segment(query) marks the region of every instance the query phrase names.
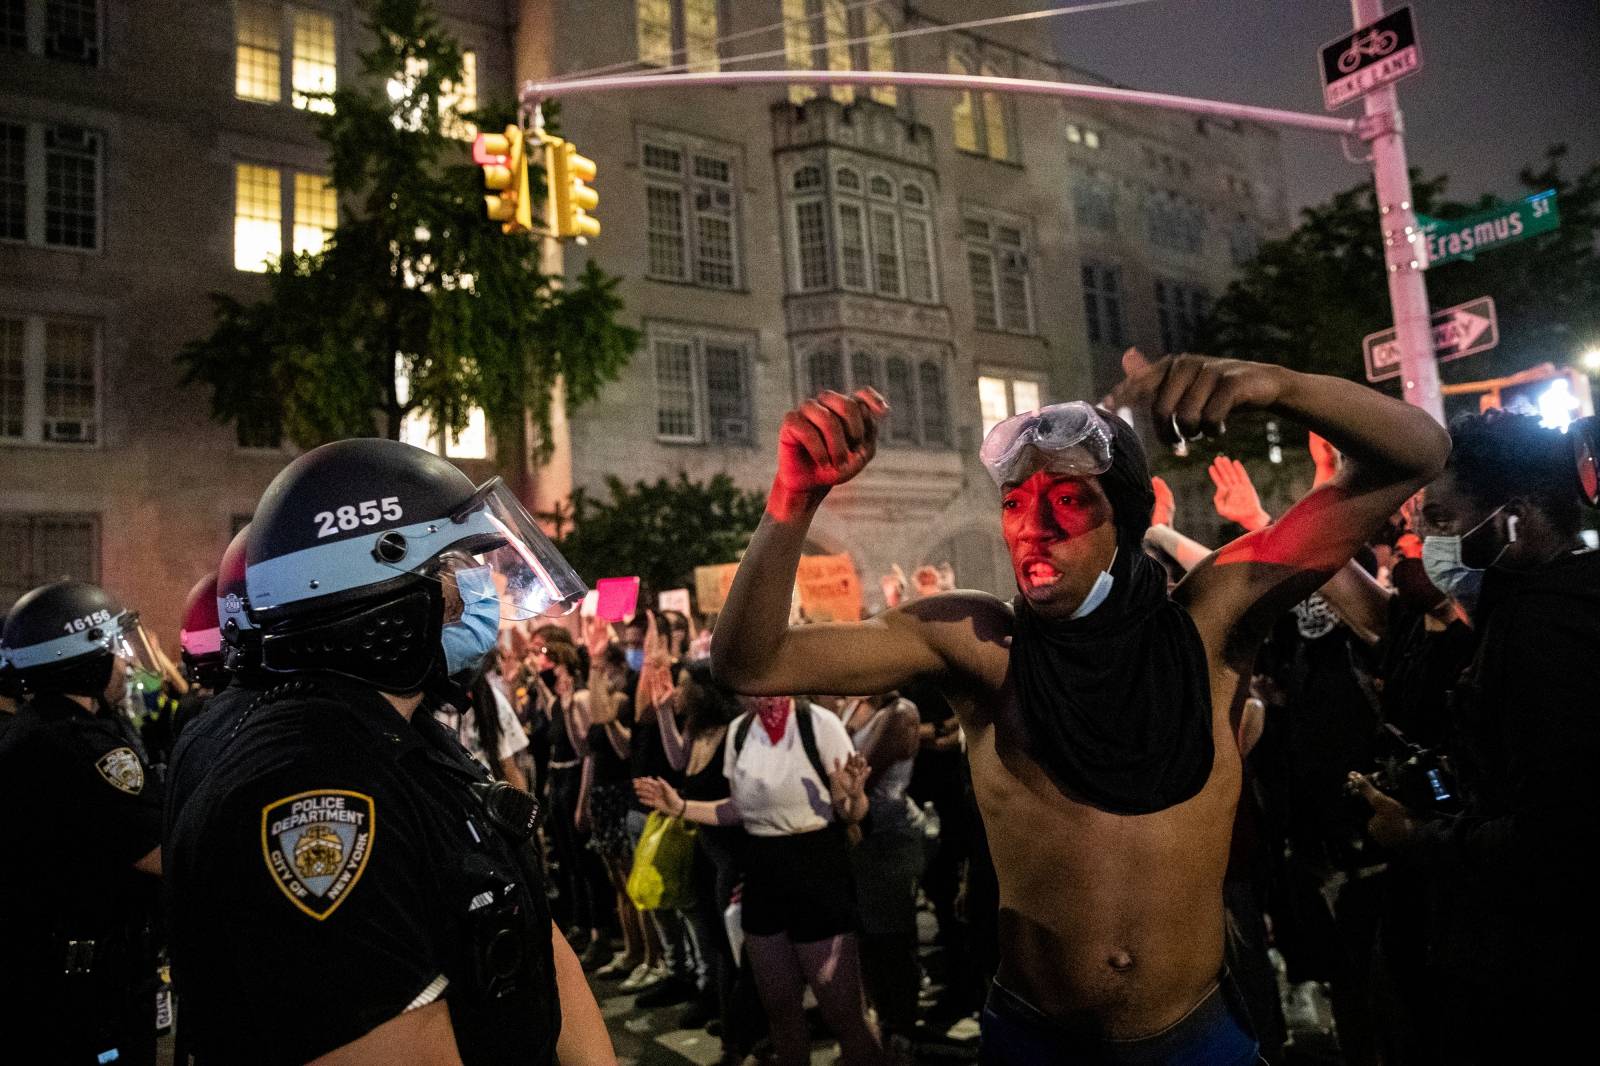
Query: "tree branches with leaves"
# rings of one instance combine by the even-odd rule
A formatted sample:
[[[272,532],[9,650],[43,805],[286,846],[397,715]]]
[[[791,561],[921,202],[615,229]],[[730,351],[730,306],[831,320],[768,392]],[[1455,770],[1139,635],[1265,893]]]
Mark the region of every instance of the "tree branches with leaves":
[[[617,282],[592,263],[567,285],[541,272],[538,239],[505,233],[484,217],[480,174],[457,135],[468,121],[496,128],[512,118],[509,107],[462,114],[449,106],[462,76],[462,49],[442,28],[428,0],[369,0],[370,47],[361,56],[361,76],[330,95],[332,112],[314,116],[342,207],[337,228],[320,252],[287,255],[266,270],[267,295],[254,304],[215,294],[216,329],[180,352],[185,382],[211,388],[213,417],[257,438],[279,431],[300,447],[377,432],[397,438],[408,415],[424,414],[439,431],[463,431],[474,407],[483,409],[499,440],[519,454],[548,455],[552,387],[560,379],[569,411],[591,401],[624,367],[638,343],[638,332],[621,324]],[[524,411],[530,413],[536,439],[524,441]]]
[[[759,522],[765,507],[765,494],[740,490],[727,474],[717,474],[707,482],[694,481],[682,472],[676,479],[662,478],[653,483],[639,481],[630,486],[613,476],[606,479],[604,498],[576,489],[567,508],[549,517],[558,534],[556,544],[582,577],[591,582],[605,576],[639,576],[647,605],[663,590],[694,587],[694,567],[736,561]]]

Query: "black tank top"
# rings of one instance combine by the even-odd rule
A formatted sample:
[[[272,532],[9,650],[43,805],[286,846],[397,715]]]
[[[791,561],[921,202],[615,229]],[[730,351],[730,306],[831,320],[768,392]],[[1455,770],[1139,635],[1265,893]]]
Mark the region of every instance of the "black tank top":
[[[692,774],[686,775],[679,791],[686,799],[715,802],[730,797],[730,784],[723,771],[728,732],[724,729],[724,734],[707,766]]]

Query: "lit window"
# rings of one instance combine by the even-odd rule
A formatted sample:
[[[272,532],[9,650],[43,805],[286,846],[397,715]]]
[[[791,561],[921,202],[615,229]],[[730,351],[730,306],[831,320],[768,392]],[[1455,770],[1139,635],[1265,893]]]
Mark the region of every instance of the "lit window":
[[[469,410],[467,426],[458,434],[453,430],[448,434],[445,451],[446,457],[458,459],[487,459],[489,455],[485,412],[480,408],[474,407]]]
[[[1098,149],[1101,145],[1101,137],[1099,132],[1091,129],[1084,132],[1083,142],[1087,148],[1094,149]]]
[[[281,100],[281,8],[274,4],[257,3],[240,0],[236,8],[236,95],[240,98],[274,103]]]
[[[336,88],[337,61],[334,26],[332,16],[295,8],[293,16],[292,104],[297,108],[331,115],[334,106],[331,99],[312,97],[317,94],[331,94]]]
[[[786,66],[790,69],[811,69],[811,34],[806,0],[783,0],[782,7]],[[815,96],[816,92],[813,87],[805,85],[791,85],[788,90],[791,103],[799,104]]]
[[[98,440],[99,388],[99,329],[94,323],[77,320],[53,319],[31,316],[0,316],[0,441],[92,445]]]
[[[956,148],[966,151],[979,152],[978,131],[974,108],[973,93],[969,90],[959,90],[956,101],[952,108],[953,139]],[[957,75],[970,75],[972,70],[963,57],[953,51],[948,58],[948,72]]]
[[[894,43],[890,36],[894,27],[887,15],[876,7],[867,12],[865,19],[865,35],[869,38],[866,45],[867,69],[874,71],[894,71],[895,67]],[[876,85],[869,90],[869,95],[874,101],[890,106],[897,104],[897,90],[895,85]]]
[[[239,162],[236,166],[234,261],[236,270],[264,272],[270,262],[282,255],[282,192],[280,171],[274,168]]]
[[[1076,144],[1083,142],[1083,131],[1076,123],[1068,123],[1066,127],[1066,134],[1068,142]]]
[[[823,15],[822,22],[824,49],[829,70],[852,70],[850,47],[845,43],[849,38],[849,11],[845,0],[822,0]],[[832,85],[829,92],[835,100],[845,105],[853,102],[855,95],[854,85]]]
[[[297,172],[294,176],[293,249],[295,254],[321,252],[328,238],[337,227],[337,192],[324,176]]]
[[[1040,407],[1040,390],[1038,382],[1018,380],[1012,382],[1012,388],[1015,412],[1024,412],[1037,411]]]
[[[48,127],[45,133],[45,245],[86,249],[98,248],[98,181],[100,137],[94,132],[75,126]]]
[[[636,19],[636,34],[639,62],[664,67],[672,61],[672,21],[671,0],[638,0],[635,7]]]
[[[719,65],[717,40],[718,36],[718,0],[683,0],[683,11],[685,50],[689,70],[693,72],[717,70]]]
[[[477,88],[476,52],[469,50],[462,53],[462,76],[459,83],[446,83],[442,85],[439,105],[442,123],[442,132],[447,136],[465,140],[473,140],[477,132],[475,125],[464,117],[478,109]]]
[[[1009,160],[1012,156],[1007,125],[1007,100],[998,92],[984,91],[982,95],[983,113],[988,156],[998,160]],[[985,77],[997,77],[1001,74],[993,65],[985,64],[981,70]]]
[[[1039,410],[1041,390],[1038,381],[1022,379],[1011,379],[995,376],[979,376],[979,399],[982,431],[985,436],[999,423],[1012,415]]]

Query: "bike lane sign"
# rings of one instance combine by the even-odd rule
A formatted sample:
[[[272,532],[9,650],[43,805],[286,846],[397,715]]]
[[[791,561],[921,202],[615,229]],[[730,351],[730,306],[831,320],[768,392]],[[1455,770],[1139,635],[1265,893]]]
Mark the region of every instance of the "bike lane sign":
[[[1421,69],[1422,61],[1416,38],[1411,6],[1403,6],[1375,21],[1322,47],[1320,51],[1320,62],[1326,110],[1336,110],[1378,87],[1392,83]]]

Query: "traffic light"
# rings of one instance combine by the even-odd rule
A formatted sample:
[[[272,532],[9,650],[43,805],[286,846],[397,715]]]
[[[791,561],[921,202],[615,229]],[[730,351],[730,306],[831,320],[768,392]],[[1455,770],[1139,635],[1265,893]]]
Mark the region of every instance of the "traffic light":
[[[1544,363],[1505,377],[1461,383],[1443,387],[1445,395],[1477,395],[1480,412],[1496,408],[1515,413],[1537,415],[1545,426],[1564,430],[1575,419],[1593,414],[1593,403],[1588,377],[1575,369]]]
[[[494,194],[485,196],[486,214],[492,220],[501,222],[504,233],[530,232],[533,228],[532,209],[523,132],[517,125],[508,125],[502,134],[480,133],[473,143],[473,160],[483,168],[484,186]]]
[[[600,222],[590,215],[599,202],[598,193],[588,184],[596,177],[596,164],[592,160],[579,154],[573,144],[551,135],[541,134],[545,150],[548,197],[547,207],[550,232],[557,237],[589,238],[597,236],[601,230]]]

